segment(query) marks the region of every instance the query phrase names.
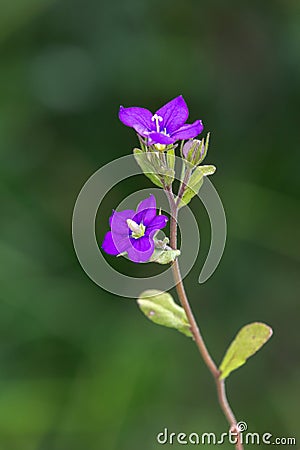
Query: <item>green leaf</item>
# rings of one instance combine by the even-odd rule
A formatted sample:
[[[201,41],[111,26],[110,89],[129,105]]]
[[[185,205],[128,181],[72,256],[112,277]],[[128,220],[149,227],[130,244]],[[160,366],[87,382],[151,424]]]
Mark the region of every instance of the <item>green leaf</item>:
[[[154,172],[156,172],[153,166],[150,162],[147,157],[147,153],[139,149],[135,148],[133,151],[134,156],[137,163],[140,167],[145,175],[156,185],[160,187],[164,187],[161,181],[159,176]]]
[[[238,333],[228,349],[219,368],[220,372],[221,372],[220,379],[225,379],[231,372],[244,364],[248,358],[257,352],[269,339],[272,335],[273,332],[271,327],[263,323],[255,322],[243,327]]]
[[[169,247],[166,249],[162,249],[156,248],[149,261],[150,262],[155,262],[161,264],[167,264],[172,262],[181,254],[180,250],[174,250]]]
[[[192,337],[189,323],[183,308],[176,304],[169,293],[157,290],[146,290],[138,298],[137,302],[142,312],[153,322],[160,325],[176,329],[187,336]]]
[[[167,170],[166,170],[164,179],[166,186],[170,186],[173,183],[175,174],[174,168],[175,166],[175,150],[174,148],[170,148],[166,153]]]
[[[213,174],[216,170],[216,167],[211,165],[207,165],[205,166],[199,166],[195,168],[188,182],[184,193],[180,203],[178,208],[180,208],[188,204],[191,200],[199,191],[203,183],[203,177]]]
[[[206,176],[214,174],[216,170],[216,167],[212,165],[203,165],[198,167],[198,168],[202,170],[203,176]]]
[[[197,167],[194,171],[188,183],[183,196],[181,200],[180,207],[187,205],[191,200],[198,192],[203,183],[203,173],[200,168],[201,167]]]
[[[176,149],[172,148],[166,152],[167,158],[167,164],[170,169],[174,170],[175,164],[175,150]]]

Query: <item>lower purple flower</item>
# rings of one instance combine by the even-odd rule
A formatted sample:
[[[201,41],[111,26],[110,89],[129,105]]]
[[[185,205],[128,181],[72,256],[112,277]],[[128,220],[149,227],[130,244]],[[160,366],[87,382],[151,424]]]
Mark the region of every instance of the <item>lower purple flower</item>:
[[[150,197],[139,203],[136,211],[132,210],[126,210],[119,212],[114,211],[109,220],[111,231],[107,232],[102,243],[102,249],[107,253],[115,256],[120,254],[126,252],[130,260],[137,263],[148,261],[154,252],[154,236],[156,232],[166,226],[168,219],[165,215],[157,215],[155,196],[151,194]]]

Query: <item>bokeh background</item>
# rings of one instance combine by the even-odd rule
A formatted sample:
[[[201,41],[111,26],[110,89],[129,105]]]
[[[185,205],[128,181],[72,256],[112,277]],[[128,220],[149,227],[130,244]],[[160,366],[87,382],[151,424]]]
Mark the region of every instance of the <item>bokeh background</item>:
[[[250,431],[269,432],[276,436],[291,436],[299,438],[299,224],[299,206],[300,6],[298,1],[275,0],[271,2],[148,0],[2,0],[0,19],[0,169],[1,173],[0,306],[0,447],[4,450],[157,450],[156,435],[165,427],[174,432],[227,432],[227,424],[218,407],[213,381],[190,340],[176,332],[151,324],[139,311],[134,300],[120,298],[103,291],[88,278],[79,265],[71,242],[71,216],[76,197],[87,178],[102,165],[129,152],[136,144],[135,134],[118,122],[118,105],[139,105],[154,110],[175,96],[183,94],[189,104],[191,120],[202,119],[206,130],[212,132],[210,151],[206,161],[219,169],[212,179],[227,210],[228,238],[225,254],[217,271],[205,285],[198,285],[197,278],[209,246],[210,234],[208,219],[202,205],[195,200],[192,208],[201,225],[202,247],[197,264],[186,279],[187,290],[211,352],[218,362],[238,329],[250,321],[261,320],[273,326],[275,334],[268,344],[242,368],[232,374],[228,382],[228,394],[237,417],[247,422]],[[104,203],[98,219],[99,240],[107,228],[107,219],[111,209],[136,188],[151,187],[150,181],[141,176],[115,187]],[[109,259],[126,271],[142,275],[146,267]]]

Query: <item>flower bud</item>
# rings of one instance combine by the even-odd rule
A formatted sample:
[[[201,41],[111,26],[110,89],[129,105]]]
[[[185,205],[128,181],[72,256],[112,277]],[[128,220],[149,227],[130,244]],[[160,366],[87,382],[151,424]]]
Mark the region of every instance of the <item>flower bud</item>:
[[[201,163],[204,159],[207,153],[209,141],[209,134],[208,132],[206,139],[199,140],[195,139],[187,141],[184,145],[182,150],[183,156],[190,163],[195,166]]]
[[[195,155],[198,149],[201,144],[201,141],[196,139],[192,140],[187,141],[185,144],[184,144],[182,152],[184,157],[189,161],[191,161]]]

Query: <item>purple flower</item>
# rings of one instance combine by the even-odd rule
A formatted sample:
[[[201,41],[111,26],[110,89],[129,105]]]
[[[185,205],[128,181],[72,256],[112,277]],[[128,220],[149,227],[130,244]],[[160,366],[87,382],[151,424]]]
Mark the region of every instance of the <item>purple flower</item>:
[[[137,107],[130,107],[126,108],[121,105],[119,112],[119,118],[124,124],[135,129],[136,132],[141,136],[148,139],[148,145],[154,144],[167,145],[171,144],[178,140],[184,140],[193,138],[202,132],[203,126],[201,120],[197,120],[192,124],[186,124],[189,112],[186,104],[182,96],[178,96],[159,109],[154,115],[148,109]]]
[[[138,204],[137,211],[131,210],[126,210],[119,212],[114,211],[109,220],[111,231],[107,232],[102,243],[102,249],[107,253],[115,256],[127,251],[128,258],[134,262],[138,263],[148,261],[154,252],[154,243],[153,239],[156,231],[165,227],[168,219],[165,215],[157,215],[156,208],[156,200],[154,196],[150,195],[151,196]]]

